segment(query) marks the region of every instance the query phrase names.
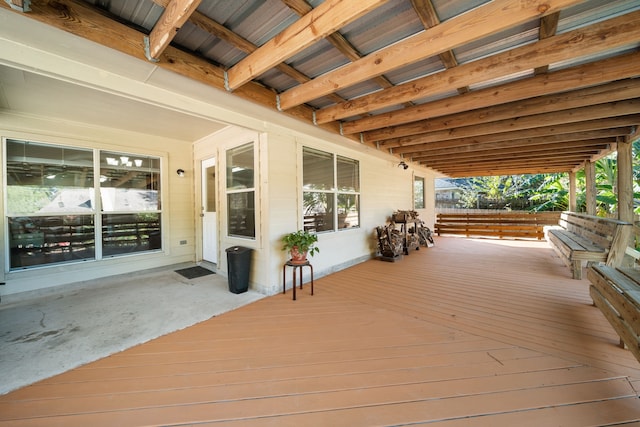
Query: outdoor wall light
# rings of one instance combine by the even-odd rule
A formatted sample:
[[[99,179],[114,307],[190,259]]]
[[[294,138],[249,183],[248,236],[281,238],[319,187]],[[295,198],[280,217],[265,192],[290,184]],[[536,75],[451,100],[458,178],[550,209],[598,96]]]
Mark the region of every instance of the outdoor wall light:
[[[398,165],[398,167],[402,167],[405,171],[406,170],[410,167],[403,161],[401,161]]]
[[[177,171],[176,172],[179,177],[184,177],[185,175],[185,171],[182,169],[177,169]]]

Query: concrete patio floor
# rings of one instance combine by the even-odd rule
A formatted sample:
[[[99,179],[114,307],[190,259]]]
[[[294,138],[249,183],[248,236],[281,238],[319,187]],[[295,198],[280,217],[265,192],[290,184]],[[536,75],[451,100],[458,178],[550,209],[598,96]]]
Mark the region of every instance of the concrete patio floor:
[[[37,297],[23,298],[4,298],[0,306],[0,370],[3,374],[0,383],[0,395],[6,393],[164,335],[187,327],[260,299],[265,296],[254,291],[238,294],[229,292],[227,279],[216,273],[188,280],[173,270],[190,266],[180,265],[149,271],[68,285],[53,293]]]

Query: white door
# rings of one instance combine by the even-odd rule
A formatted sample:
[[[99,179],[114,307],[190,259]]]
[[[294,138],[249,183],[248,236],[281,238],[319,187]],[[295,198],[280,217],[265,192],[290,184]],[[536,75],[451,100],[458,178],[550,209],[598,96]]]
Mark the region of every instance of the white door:
[[[202,218],[202,234],[203,260],[217,264],[218,259],[217,254],[217,225],[216,202],[216,171],[215,158],[213,158],[202,161],[202,210],[201,214]]]

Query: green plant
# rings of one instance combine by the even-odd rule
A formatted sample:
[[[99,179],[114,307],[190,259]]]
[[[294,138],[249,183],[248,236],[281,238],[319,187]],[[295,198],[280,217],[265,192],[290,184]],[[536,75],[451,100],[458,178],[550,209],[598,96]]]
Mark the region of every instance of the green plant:
[[[288,233],[282,237],[283,248],[282,249],[289,252],[292,248],[297,247],[298,252],[303,252],[307,251],[309,255],[313,256],[314,254],[319,252],[319,248],[314,245],[318,240],[317,234],[302,230],[297,230],[299,231]]]

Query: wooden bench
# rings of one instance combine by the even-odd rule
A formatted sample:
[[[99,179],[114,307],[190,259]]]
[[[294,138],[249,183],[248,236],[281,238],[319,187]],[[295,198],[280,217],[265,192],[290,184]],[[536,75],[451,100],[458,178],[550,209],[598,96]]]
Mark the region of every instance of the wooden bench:
[[[626,253],[636,260],[633,267],[615,267],[603,265],[592,265],[586,274],[591,282],[590,293],[594,303],[602,312],[620,337],[620,346],[629,348],[633,355],[640,361],[640,268],[638,264],[640,257],[640,252],[632,248],[627,248]]]
[[[572,270],[572,278],[577,279],[582,279],[582,266],[584,262],[602,262],[613,267],[619,266],[625,254],[625,250],[632,232],[632,224],[614,219],[603,218],[580,213],[568,212],[563,212],[560,217],[559,226],[545,227],[546,239],[560,257]]]
[[[522,212],[496,212],[494,213],[442,213],[437,215],[437,220],[434,228],[437,234],[451,234],[464,235],[468,237],[477,236],[497,237],[502,238],[508,237],[515,238],[535,238],[541,241],[544,237],[544,226],[558,223],[560,212],[540,212],[536,213]]]

